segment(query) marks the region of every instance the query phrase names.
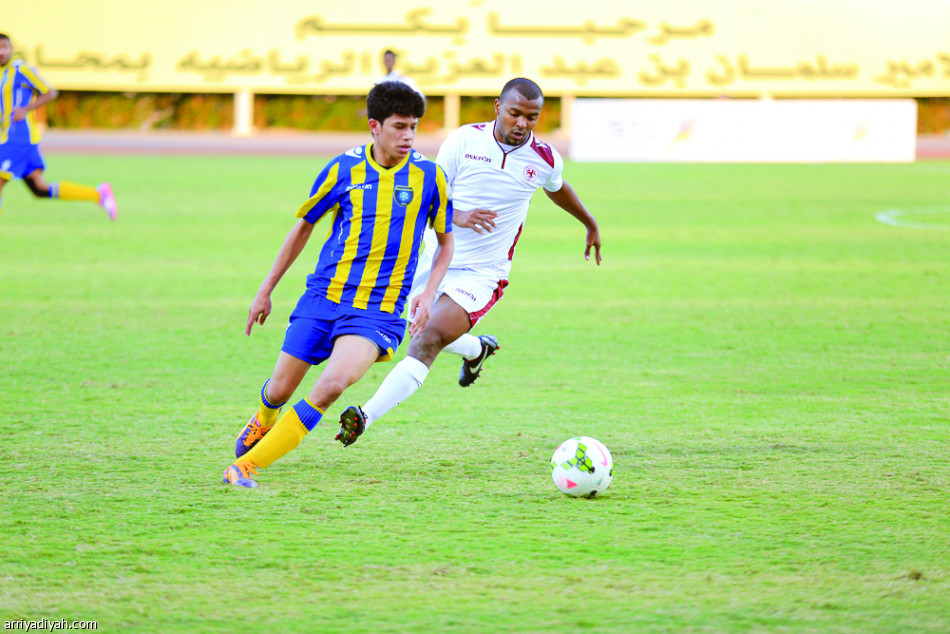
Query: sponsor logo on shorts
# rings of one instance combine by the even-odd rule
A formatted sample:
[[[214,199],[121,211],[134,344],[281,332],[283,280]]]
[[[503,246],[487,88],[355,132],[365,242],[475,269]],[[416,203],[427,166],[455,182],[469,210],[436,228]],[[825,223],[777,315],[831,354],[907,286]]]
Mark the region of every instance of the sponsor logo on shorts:
[[[377,330],[377,334],[382,338],[383,342],[384,340],[387,344],[391,344],[391,340],[388,336],[381,332]]]
[[[464,156],[467,159],[491,163],[491,158],[484,156],[480,156],[466,153]]]
[[[476,296],[472,293],[463,289],[457,287],[453,290],[458,293],[464,296],[469,298],[473,301],[477,301]]]
[[[524,169],[524,179],[530,183],[533,183],[537,179],[538,175],[538,171],[535,167],[531,166],[526,166]]]

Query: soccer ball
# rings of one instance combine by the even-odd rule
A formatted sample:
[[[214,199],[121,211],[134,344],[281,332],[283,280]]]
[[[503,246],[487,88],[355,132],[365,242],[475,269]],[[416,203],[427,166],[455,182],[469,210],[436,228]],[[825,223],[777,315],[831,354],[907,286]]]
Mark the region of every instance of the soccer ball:
[[[564,441],[555,451],[551,460],[551,473],[554,483],[561,492],[570,496],[591,498],[605,490],[610,484],[613,474],[613,462],[611,454],[604,444],[592,437],[576,437]]]

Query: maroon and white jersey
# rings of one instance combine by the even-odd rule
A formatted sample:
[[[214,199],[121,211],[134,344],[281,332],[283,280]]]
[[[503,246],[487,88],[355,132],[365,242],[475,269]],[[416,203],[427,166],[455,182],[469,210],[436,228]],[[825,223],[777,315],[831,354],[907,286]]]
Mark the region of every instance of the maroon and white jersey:
[[[439,150],[436,162],[444,171],[450,188],[454,208],[459,210],[488,209],[498,214],[494,220],[496,228],[481,235],[469,228],[453,227],[454,253],[450,268],[473,270],[493,276],[497,280],[507,280],[516,245],[525,223],[531,197],[540,186],[554,193],[562,188],[563,159],[554,148],[537,140],[532,133],[522,145],[512,147],[501,144],[494,137],[494,122],[461,126],[447,137]],[[434,234],[427,237],[427,250],[435,248]]]

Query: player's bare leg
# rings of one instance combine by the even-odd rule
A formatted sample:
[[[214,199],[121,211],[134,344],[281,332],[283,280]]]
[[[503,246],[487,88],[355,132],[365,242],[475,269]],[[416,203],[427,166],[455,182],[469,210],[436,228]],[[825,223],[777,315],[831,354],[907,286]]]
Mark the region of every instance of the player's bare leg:
[[[343,391],[363,377],[368,370],[377,360],[380,354],[379,348],[373,341],[358,335],[341,335],[335,341],[332,353],[308,398],[313,405],[324,411],[337,400]]]
[[[472,384],[479,378],[482,368],[487,358],[495,354],[500,347],[497,338],[490,334],[478,336],[466,332],[443,347],[443,351],[460,356],[463,360],[459,377],[459,386],[466,387]]]
[[[360,379],[379,357],[379,349],[375,343],[359,335],[342,335],[336,339],[326,366],[308,396],[297,403],[284,414],[270,432],[250,451],[225,470],[223,480],[228,484],[252,488],[258,485],[253,479],[256,470],[265,468],[298,446],[303,439],[320,421],[327,407],[333,404],[345,389]],[[287,362],[290,368],[300,370],[299,363]]]
[[[4,187],[9,181],[10,180],[0,177],[0,215],[2,215],[2,191]]]
[[[117,206],[110,183],[103,183],[96,187],[88,186],[66,181],[62,181],[56,184],[50,184],[45,181],[43,169],[37,169],[24,177],[24,181],[34,196],[41,198],[53,198],[65,200],[84,200],[96,203],[107,212],[111,220],[115,221],[117,214]]]
[[[467,332],[471,327],[471,321],[467,312],[447,295],[443,294],[438,299],[432,309],[429,321],[422,333],[412,338],[408,351],[408,356],[415,358],[430,367],[440,352],[448,345]]]
[[[281,351],[271,376],[265,383],[261,391],[261,404],[237,437],[235,447],[235,457],[240,458],[254,447],[270,430],[276,422],[281,408],[291,397],[312,365]]]
[[[290,399],[312,365],[282,351],[279,355],[273,371],[268,383],[268,397],[275,401],[285,402]]]
[[[423,383],[433,362],[444,347],[469,330],[471,325],[468,313],[444,293],[438,299],[432,309],[426,328],[412,339],[407,356],[392,369],[376,392],[362,408],[347,408],[341,417],[341,428],[367,427],[397,405],[411,396]]]
[[[50,185],[46,183],[43,177],[43,172],[41,169],[37,169],[24,177],[24,182],[33,194],[36,197],[43,198],[50,197]]]

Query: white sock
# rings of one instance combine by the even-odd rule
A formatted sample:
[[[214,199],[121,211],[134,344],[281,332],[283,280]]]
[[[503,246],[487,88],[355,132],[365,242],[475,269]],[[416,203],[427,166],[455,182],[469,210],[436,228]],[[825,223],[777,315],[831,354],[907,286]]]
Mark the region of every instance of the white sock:
[[[473,359],[481,353],[482,347],[481,342],[476,336],[466,333],[445,347],[443,350],[461,356],[466,359]]]
[[[392,369],[375,393],[362,408],[366,421],[367,428],[376,420],[408,398],[419,388],[426,379],[429,369],[424,363],[412,357],[407,356]]]

